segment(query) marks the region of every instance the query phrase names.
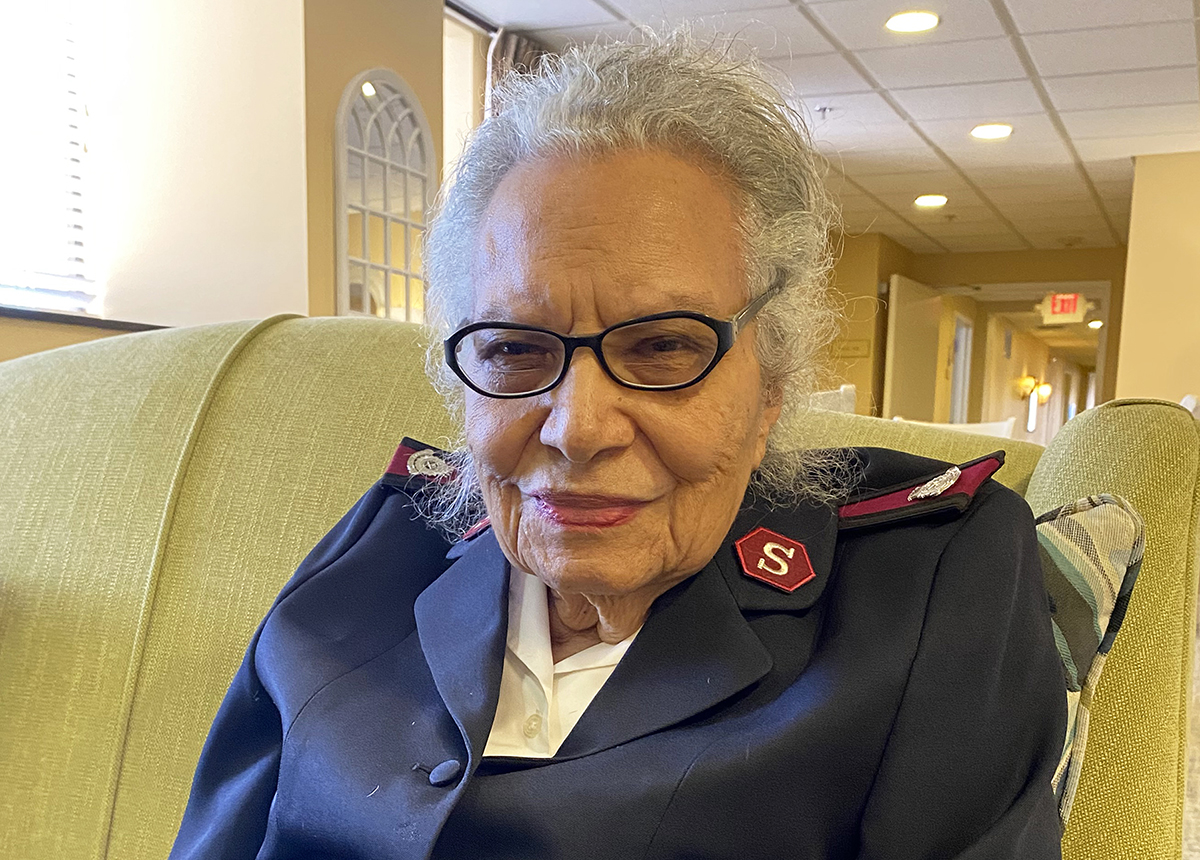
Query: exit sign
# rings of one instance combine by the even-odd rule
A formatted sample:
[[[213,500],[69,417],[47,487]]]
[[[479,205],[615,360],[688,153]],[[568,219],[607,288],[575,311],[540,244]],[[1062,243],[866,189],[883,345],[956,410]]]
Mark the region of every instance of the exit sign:
[[[1043,317],[1043,324],[1050,325],[1060,324],[1079,323],[1083,321],[1089,308],[1089,303],[1082,294],[1072,293],[1054,293],[1046,296],[1038,307]]]

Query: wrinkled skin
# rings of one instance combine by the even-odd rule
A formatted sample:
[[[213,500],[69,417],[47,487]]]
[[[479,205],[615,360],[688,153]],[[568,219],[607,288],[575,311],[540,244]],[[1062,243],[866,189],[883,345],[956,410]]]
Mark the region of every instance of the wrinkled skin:
[[[652,602],[666,590],[700,570],[716,552],[735,516],[752,473],[764,455],[768,433],[780,414],[777,398],[763,388],[751,324],[709,376],[693,387],[673,392],[638,391],[622,387],[607,376],[590,350],[577,350],[563,384],[545,394],[511,401],[466,392],[467,441],[477,468],[488,513],[501,548],[514,567],[539,577],[550,588],[552,642],[556,661],[598,642],[618,642],[639,629]],[[728,319],[748,302],[735,195],[719,173],[663,152],[636,150],[595,158],[553,158],[523,162],[508,173],[489,204],[473,256],[474,320],[505,320],[537,325],[567,334],[588,334],[636,316],[685,308]]]

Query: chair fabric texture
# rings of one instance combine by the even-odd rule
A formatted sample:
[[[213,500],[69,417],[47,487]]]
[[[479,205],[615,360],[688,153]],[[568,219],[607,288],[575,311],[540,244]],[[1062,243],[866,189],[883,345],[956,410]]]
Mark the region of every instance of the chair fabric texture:
[[[158,859],[168,854],[207,729],[254,627],[302,557],[383,471],[397,443],[406,435],[442,447],[453,446],[454,426],[422,374],[423,346],[418,328],[385,320],[286,317],[119,336],[0,363],[0,760],[0,857]],[[1180,857],[1188,665],[1194,604],[1198,441],[1195,421],[1182,408],[1156,402],[1125,402],[1092,409],[1068,424],[1050,448],[844,414],[813,412],[789,442],[805,446],[881,445],[961,463],[1003,447],[1008,457],[998,479],[1026,495],[1036,513],[1100,491],[1129,498],[1147,522],[1147,549],[1137,591],[1093,706],[1088,756],[1064,845],[1067,858]]]

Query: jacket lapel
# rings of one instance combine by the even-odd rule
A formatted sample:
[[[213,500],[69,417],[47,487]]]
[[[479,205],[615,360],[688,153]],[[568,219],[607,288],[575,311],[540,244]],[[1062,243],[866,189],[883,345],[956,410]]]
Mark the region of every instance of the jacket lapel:
[[[753,684],[770,670],[773,660],[744,618],[718,569],[711,562],[705,569],[659,597],[640,633],[558,751],[555,760],[590,754],[670,726],[701,712]]]
[[[507,614],[508,564],[493,536],[486,534],[471,542],[465,553],[417,598],[414,609],[421,647],[438,691],[464,737],[472,764],[482,754],[495,714],[506,642]]]

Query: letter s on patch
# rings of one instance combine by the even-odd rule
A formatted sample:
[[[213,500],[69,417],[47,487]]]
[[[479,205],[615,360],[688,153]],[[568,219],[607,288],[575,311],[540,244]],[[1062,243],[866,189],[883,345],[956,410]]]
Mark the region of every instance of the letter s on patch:
[[[763,546],[762,553],[777,564],[778,569],[767,565],[767,559],[760,558],[756,567],[776,576],[785,576],[789,571],[789,563],[778,554],[783,553],[789,560],[795,556],[795,548],[787,547],[774,542],[768,542]]]

